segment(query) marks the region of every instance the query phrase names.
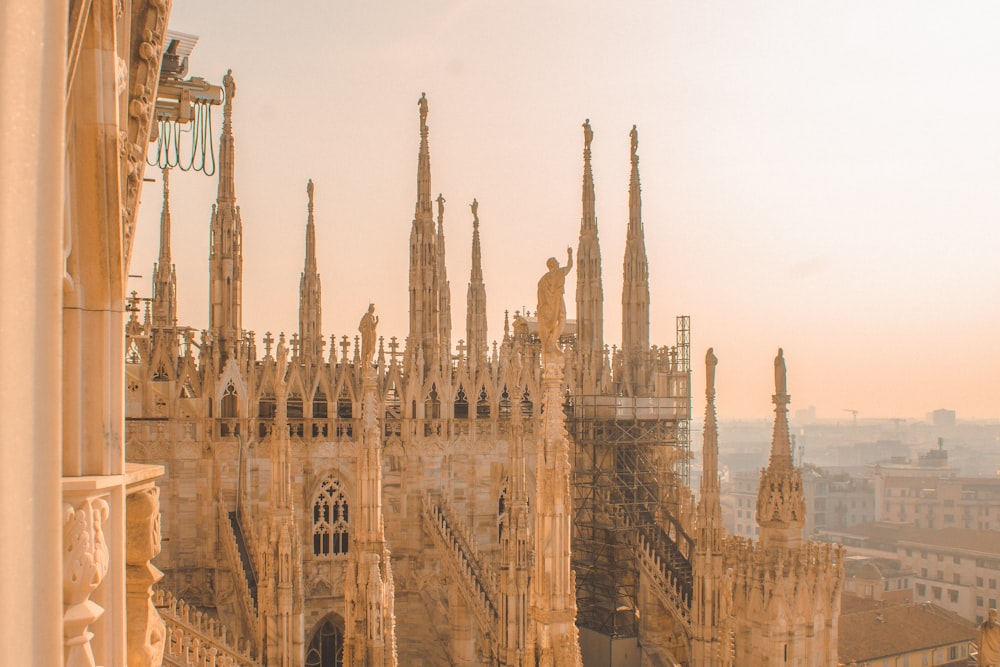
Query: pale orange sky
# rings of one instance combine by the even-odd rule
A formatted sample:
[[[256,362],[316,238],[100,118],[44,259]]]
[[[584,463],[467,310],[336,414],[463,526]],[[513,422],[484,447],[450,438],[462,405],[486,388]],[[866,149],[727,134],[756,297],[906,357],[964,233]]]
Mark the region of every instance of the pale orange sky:
[[[820,417],[843,418],[848,407],[864,417],[920,417],[939,406],[957,409],[961,418],[1000,418],[1000,267],[1000,4],[923,2],[398,2],[290,4],[174,1],[171,28],[201,36],[191,60],[191,73],[219,82],[228,67],[235,76],[236,188],[244,222],[244,327],[259,332],[297,331],[298,280],[302,269],[307,179],[314,179],[325,332],[352,336],[369,300],[377,303],[383,336],[406,336],[408,239],[415,195],[419,94],[428,93],[433,192],[443,192],[455,341],[463,337],[470,253],[472,199],[478,197],[491,339],[502,336],[503,310],[534,306],[535,284],[548,257],[577,246],[582,168],[582,121],[590,117],[605,292],[605,339],[620,341],[621,267],[627,218],[628,131],[638,124],[644,222],[650,267],[653,343],[674,344],[674,315],[691,315],[696,415],[703,411],[703,356],[708,345],[717,349],[720,418],[759,417],[769,413],[774,353],[784,346],[794,410],[815,404]],[[172,173],[173,247],[182,324],[206,326],[208,227],[216,179]],[[157,171],[149,169],[141,208],[131,287],[146,296],[157,249],[160,189]],[[573,316],[573,292],[568,279],[567,303]]]

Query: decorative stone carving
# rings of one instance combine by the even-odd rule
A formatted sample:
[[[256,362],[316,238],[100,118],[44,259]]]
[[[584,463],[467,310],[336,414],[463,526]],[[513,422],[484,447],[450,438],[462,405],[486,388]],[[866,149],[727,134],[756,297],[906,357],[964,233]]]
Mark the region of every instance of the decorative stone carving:
[[[110,514],[110,505],[104,498],[87,498],[77,505],[63,503],[64,575],[63,587],[65,663],[66,667],[96,667],[90,641],[94,635],[87,627],[100,618],[104,609],[89,598],[100,585],[109,569],[109,552],[103,531],[103,524]]]
[[[361,362],[364,367],[370,366],[374,358],[375,344],[377,339],[376,330],[379,319],[374,313],[375,308],[373,304],[369,304],[368,310],[362,318],[359,324],[359,331],[361,334]]]
[[[161,552],[161,542],[159,501],[159,489],[153,485],[143,490],[130,494],[126,501],[126,581],[127,603],[127,641],[128,661],[129,667],[154,667],[162,663],[165,633],[164,623],[158,614],[152,600],[152,588],[164,575],[149,562]]]

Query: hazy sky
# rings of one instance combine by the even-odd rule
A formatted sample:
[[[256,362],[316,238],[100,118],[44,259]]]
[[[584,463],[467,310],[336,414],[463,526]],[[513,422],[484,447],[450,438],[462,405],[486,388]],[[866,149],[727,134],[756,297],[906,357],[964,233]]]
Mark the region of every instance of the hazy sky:
[[[314,179],[325,332],[353,336],[369,300],[377,304],[382,335],[407,335],[408,237],[415,201],[419,93],[428,95],[433,193],[443,192],[455,341],[464,336],[473,197],[478,198],[491,340],[501,337],[504,309],[534,308],[535,287],[546,258],[576,247],[581,213],[582,122],[589,117],[594,130],[593,157],[605,290],[605,339],[620,342],[621,275],[627,217],[629,129],[638,124],[644,224],[650,265],[652,342],[673,345],[676,314],[691,315],[696,415],[703,411],[703,352],[713,345],[718,356],[718,407],[721,418],[765,416],[770,410],[775,349],[785,347],[793,410],[815,404],[820,417],[915,417],[942,406],[957,409],[960,417],[1000,417],[1000,2],[445,2],[297,2],[288,4],[175,0],[170,28],[200,35],[189,72],[219,83],[228,67],[235,75],[236,189],[244,223],[244,327],[259,333],[297,330],[298,283],[303,261],[307,179]],[[207,324],[208,228],[217,179],[172,173],[173,252],[178,274],[180,321],[201,328]],[[160,198],[159,173],[149,169],[133,263],[131,287],[148,296],[157,247]],[[574,280],[570,279],[566,299],[572,317]]]

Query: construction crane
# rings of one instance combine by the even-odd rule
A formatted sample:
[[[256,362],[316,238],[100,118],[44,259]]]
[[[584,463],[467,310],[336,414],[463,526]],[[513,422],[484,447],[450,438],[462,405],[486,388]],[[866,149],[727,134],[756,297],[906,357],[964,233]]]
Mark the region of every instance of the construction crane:
[[[843,411],[851,413],[853,417],[853,424],[856,428],[857,423],[857,419],[859,412],[857,409],[843,409]]]

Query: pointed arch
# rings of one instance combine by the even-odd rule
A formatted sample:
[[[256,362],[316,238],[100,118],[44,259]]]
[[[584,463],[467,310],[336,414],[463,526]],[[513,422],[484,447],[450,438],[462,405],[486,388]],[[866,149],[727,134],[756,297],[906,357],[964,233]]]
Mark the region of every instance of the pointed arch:
[[[306,650],[305,667],[342,667],[344,643],[343,620],[338,615],[331,613],[320,621],[313,632]]]

